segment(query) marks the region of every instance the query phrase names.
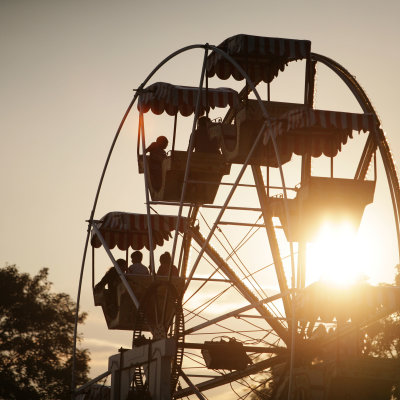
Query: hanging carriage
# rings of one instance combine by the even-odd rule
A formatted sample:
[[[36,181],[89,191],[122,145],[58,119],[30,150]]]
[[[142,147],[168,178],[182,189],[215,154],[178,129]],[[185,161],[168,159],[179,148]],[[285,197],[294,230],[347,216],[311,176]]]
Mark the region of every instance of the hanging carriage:
[[[305,60],[310,61],[311,42],[306,40],[296,40],[276,38],[267,38],[241,34],[229,38],[217,46],[235,60],[240,67],[244,70],[255,85],[264,82],[268,84],[268,97],[269,95],[269,83],[278,76],[279,72],[284,70],[289,62]],[[215,127],[213,134],[220,137],[222,141],[222,150],[227,160],[233,163],[244,163],[258,134],[267,118],[278,119],[282,114],[305,105],[300,104],[270,101],[270,97],[262,102],[263,109],[260,105],[260,99],[249,99],[248,94],[251,90],[246,80],[246,85],[243,91],[244,96],[240,109],[232,110],[226,117],[223,125]],[[290,161],[293,151],[282,151],[281,143],[278,137],[278,145],[279,163],[276,157],[275,151],[271,143],[258,146],[251,154],[249,164],[264,165],[275,167]],[[226,80],[232,77],[236,80],[243,80],[244,76],[234,65],[219,52],[213,51],[207,59],[207,72],[209,77],[216,76],[221,79]],[[283,145],[290,143],[291,139],[282,138]]]
[[[373,114],[359,114],[309,109],[298,104],[264,102],[269,115],[263,141],[263,146],[259,146],[249,163],[256,166],[276,167],[290,161],[293,155],[317,158],[323,155],[332,159],[331,168],[331,177],[307,176],[298,188],[295,199],[272,198],[268,200],[274,216],[279,216],[289,242],[311,241],[324,220],[339,222],[348,221],[358,230],[365,207],[374,201],[375,180],[333,178],[333,159],[352,136],[354,131],[375,133],[378,127],[377,120]],[[221,134],[225,158],[233,163],[244,163],[251,145],[262,127],[262,114],[258,108],[258,123],[253,125],[254,117],[247,117],[253,121],[244,128],[240,122],[227,126],[237,134],[236,145],[232,145],[230,137],[222,135],[225,125],[221,124],[213,128],[215,137]],[[279,155],[279,162],[274,152],[274,146],[268,135],[274,135]],[[289,231],[284,201],[287,201],[291,226]],[[279,103],[280,111],[287,109],[291,110],[277,115],[275,105]]]
[[[138,103],[138,109],[140,113],[140,131],[144,133],[144,114],[150,110],[157,115],[164,113],[175,117],[175,126],[173,134],[173,144],[171,152],[161,163],[159,183],[155,184],[155,178],[148,169],[151,162],[149,156],[144,157],[140,152],[140,144],[138,140],[138,155],[139,173],[147,173],[149,190],[153,200],[176,202],[181,201],[181,193],[185,177],[185,170],[189,161],[189,168],[186,189],[183,200],[185,202],[202,204],[207,203],[213,203],[222,177],[230,172],[230,165],[221,154],[215,154],[203,152],[195,152],[188,157],[188,151],[179,151],[175,149],[176,129],[178,113],[186,117],[195,113],[199,88],[173,85],[163,82],[156,82],[140,92]],[[237,92],[231,89],[225,88],[214,89],[206,88],[201,91],[197,115],[201,115],[210,109],[230,107],[234,108],[238,106],[239,101]],[[189,149],[190,131],[187,142]],[[143,140],[143,154],[145,145]]]
[[[127,274],[124,281],[119,279],[116,289],[116,293],[110,294],[111,289],[104,286],[98,288],[94,287],[93,291],[95,306],[101,306],[109,329],[114,329],[136,331],[152,331],[165,323],[164,329],[167,329],[172,322],[175,313],[178,308],[176,303],[183,293],[184,279],[179,277],[158,276],[156,283],[153,275],[141,275]],[[128,250],[154,249],[170,239],[171,232],[176,229],[177,218],[173,216],[159,215],[151,215],[152,237],[152,244],[150,245],[148,233],[147,215],[117,212],[111,212],[104,216],[98,224],[98,231],[93,234],[91,242],[93,249],[103,245],[108,251],[117,247],[128,254]],[[162,321],[156,321],[157,313],[161,316],[163,309],[163,300],[168,294],[168,300]],[[179,223],[178,229],[182,234],[186,228],[186,219],[182,218]],[[146,315],[140,315],[141,310]],[[134,294],[134,300],[130,294]]]
[[[108,315],[106,293],[95,293],[95,302],[102,305],[109,329],[132,329],[137,340],[143,331],[152,333],[147,342],[110,358],[109,373],[113,373],[113,385],[127,393],[132,384],[132,364],[146,367],[135,367],[134,388],[143,387],[142,376],[149,374],[151,359],[157,352],[172,362],[171,380],[159,381],[157,374],[151,376],[155,399],[164,384],[163,399],[193,397],[202,398],[202,392],[233,384],[252,375],[265,370],[276,382],[270,398],[277,400],[288,398],[318,400],[339,400],[354,390],[371,397],[387,391],[389,386],[399,379],[391,360],[363,358],[357,346],[353,346],[352,357],[322,359],[323,349],[341,343],[323,335],[319,339],[313,324],[338,314],[320,299],[308,295],[313,287],[305,288],[306,245],[327,215],[336,221],[351,219],[358,228],[366,206],[374,201],[375,180],[366,180],[368,169],[378,149],[382,157],[394,207],[394,220],[399,234],[400,189],[391,154],[377,117],[367,97],[352,75],[332,60],[311,52],[310,41],[238,35],[224,41],[220,46],[194,45],[173,54],[196,48],[210,51],[204,65],[206,85],[195,88],[158,83],[145,87],[153,72],[141,86],[133,102],[138,98],[139,122],[138,160],[139,170],[145,177],[146,188],[153,201],[146,200],[152,229],[145,229],[145,215],[135,215],[143,223],[140,230],[119,222],[115,225],[115,215],[106,216],[98,226],[91,221],[94,232],[92,243],[96,248],[100,243],[111,250],[116,244],[120,249],[148,247],[151,253],[157,245],[162,246],[178,220],[185,225],[174,232],[181,235],[180,278],[168,278],[176,290],[170,310],[168,300],[159,304],[151,300],[152,308],[163,311],[162,322],[170,320],[174,314],[179,322],[160,334],[152,317],[133,316],[151,290],[155,276],[142,277],[134,283],[130,278],[118,288],[118,314]],[[163,160],[160,188],[152,182],[145,145],[144,114],[150,110],[157,115],[165,112],[177,119],[178,112],[185,116],[194,115],[192,138],[197,118],[214,107],[230,107],[223,121],[210,127],[209,134],[221,142],[221,154],[195,154],[188,138],[188,151],[175,151],[175,128],[171,153]],[[326,65],[347,84],[361,106],[362,114],[317,110],[313,109],[316,64]],[[304,104],[270,100],[270,84],[291,61],[305,62]],[[345,178],[334,178],[333,160],[353,137],[353,131],[368,133],[356,171]],[[218,353],[229,342],[212,342],[222,328],[224,337],[244,342],[239,347],[244,355],[239,367],[233,367],[222,357],[212,360],[202,358],[211,342]],[[224,225],[261,230],[264,235],[253,242],[245,264],[238,254],[249,239],[245,237],[233,247],[230,241],[236,239],[234,233],[223,235],[229,245],[224,248],[218,235]],[[271,276],[265,269],[250,265],[251,255],[264,253],[261,244],[266,234],[279,293],[268,293],[263,286]],[[283,227],[287,248],[297,241],[297,287],[295,267],[292,260],[292,291],[287,282],[287,272],[276,233]],[[165,218],[150,213],[150,204],[155,207],[157,203],[180,207],[173,223],[156,232],[152,244],[153,222]],[[295,197],[288,197],[282,166],[290,164],[295,156],[301,156],[300,184],[294,191]],[[364,333],[379,318],[399,309],[397,291],[391,305],[386,302],[372,305],[378,310],[362,316]],[[240,94],[231,89],[210,89],[207,81],[214,76],[223,79],[245,80],[245,85]],[[312,158],[331,157],[331,177],[311,175]],[[222,205],[214,204],[223,176],[235,173],[235,180]],[[256,188],[256,205],[250,196],[241,196],[242,204],[229,204],[238,189]],[[280,171],[281,183],[277,184],[262,176],[261,165]],[[343,315],[343,326],[360,319],[360,314],[344,315],[348,305],[341,302],[339,310]],[[261,99],[255,86],[267,83],[267,99]],[[219,213],[201,221],[201,210],[217,209]],[[356,341],[355,328],[352,324],[342,336],[347,342],[350,336]],[[232,222],[221,220],[227,212],[243,214]],[[252,183],[241,183],[248,165],[251,169]],[[370,299],[370,295],[351,300],[355,305]],[[231,289],[236,290],[234,300],[223,296]],[[255,211],[260,213],[256,224],[249,215]],[[191,247],[198,251],[193,260],[188,254]],[[135,236],[144,242],[142,247],[132,241]],[[128,286],[137,300],[136,310],[133,303]],[[274,224],[273,217],[279,217],[282,226]],[[205,364],[216,368],[204,373]],[[124,220],[129,215],[121,213],[117,220]],[[167,341],[157,340],[164,337],[174,341],[174,345]],[[280,196],[271,196],[272,190],[280,192]],[[165,285],[160,297],[166,299]],[[218,315],[207,313],[212,307]],[[315,356],[323,361],[314,364]],[[115,391],[112,400],[119,398]],[[247,303],[237,308],[240,301]],[[256,98],[249,98],[250,91]]]
[[[279,217],[288,240],[298,242],[303,240],[310,241],[314,238],[323,222],[329,221],[338,224],[345,222],[350,223],[357,231],[366,206],[373,202],[376,180],[333,178],[333,159],[353,135],[353,131],[375,133],[378,128],[376,118],[371,114],[359,114],[309,109],[303,107],[289,112],[271,124],[271,134],[278,138],[283,137],[288,143],[281,143],[281,151],[286,159],[285,154],[295,154],[303,157],[308,156],[316,158],[322,155],[331,158],[331,177],[306,176],[297,191],[295,198],[289,201],[289,217],[292,225],[289,230],[283,199],[271,199],[274,216]],[[267,133],[264,137],[264,142],[268,141]]]

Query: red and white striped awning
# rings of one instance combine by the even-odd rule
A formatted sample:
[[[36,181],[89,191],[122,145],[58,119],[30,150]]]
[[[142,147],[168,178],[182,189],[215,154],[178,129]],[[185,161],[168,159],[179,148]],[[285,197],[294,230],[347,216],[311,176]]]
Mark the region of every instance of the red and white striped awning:
[[[246,72],[252,81],[256,83],[261,81],[270,82],[278,75],[279,70],[283,71],[288,62],[303,59],[310,56],[311,48],[311,42],[307,40],[299,40],[264,37],[240,34],[229,38],[222,42],[218,47],[234,59]],[[231,76],[237,80],[245,79],[232,63],[214,50],[208,57],[207,64],[207,73],[210,78],[216,75],[221,79],[225,80]]]
[[[387,315],[400,310],[400,287],[390,286],[372,286],[365,283],[351,285],[347,287],[333,285],[326,282],[316,282],[303,290],[297,297],[296,316],[299,320],[311,321],[315,321],[319,319],[324,322],[331,322],[335,319],[341,323],[350,319],[353,321],[361,321],[373,317],[375,313],[387,314]]]
[[[172,116],[179,112],[184,116],[188,116],[195,112],[199,88],[195,87],[182,86],[178,86],[162,82],[158,82],[149,86],[140,93],[138,103],[138,110],[145,113],[151,110],[155,114],[159,115],[165,112]],[[224,108],[228,106],[235,107],[239,105],[239,99],[238,94],[235,90],[228,88],[203,88],[199,114],[203,114],[207,109],[219,107]]]
[[[110,250],[116,246],[121,250],[126,250],[130,247],[135,250],[139,250],[145,247],[149,249],[148,229],[147,218],[147,214],[138,214],[119,212],[110,212],[103,217],[100,223],[98,223],[98,227]],[[161,215],[151,215],[151,221],[153,241],[153,248],[160,246],[171,237],[171,231],[176,229],[177,216]],[[91,245],[97,248],[102,245],[97,235],[94,233],[91,240]],[[183,233],[186,227],[186,218],[181,216],[179,227],[179,231]]]
[[[264,135],[264,145],[268,140],[268,133],[272,134],[278,140],[280,151],[284,153],[302,155],[309,154],[314,157],[318,157],[323,154],[329,157],[334,157],[341,149],[342,145],[346,143],[348,139],[353,137],[353,131],[364,132],[370,132],[375,130],[379,126],[379,122],[373,114],[361,114],[331,111],[308,109],[301,108],[290,111],[278,119],[271,119],[269,128]]]

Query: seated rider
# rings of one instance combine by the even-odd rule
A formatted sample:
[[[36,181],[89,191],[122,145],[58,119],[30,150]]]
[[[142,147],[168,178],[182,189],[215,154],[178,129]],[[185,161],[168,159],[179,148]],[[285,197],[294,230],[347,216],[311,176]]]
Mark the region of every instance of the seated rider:
[[[162,185],[162,165],[163,161],[166,157],[165,149],[167,148],[168,144],[168,139],[164,136],[159,136],[156,141],[151,143],[145,151],[145,153],[149,153],[149,169],[151,182],[154,189],[159,190]]]
[[[146,266],[142,264],[143,255],[140,251],[136,251],[131,254],[131,257],[132,263],[128,268],[128,274],[149,275],[149,271],[147,267]]]
[[[164,276],[168,276],[169,274],[170,268],[171,270],[171,276],[178,276],[178,270],[176,266],[172,265],[172,261],[171,254],[168,252],[164,252],[160,257],[160,265],[157,272],[157,275]]]
[[[217,138],[210,139],[209,130],[212,124],[211,120],[206,116],[200,116],[197,122],[197,128],[194,134],[194,151],[199,153],[220,154],[219,147],[219,143]]]
[[[118,305],[117,296],[117,286],[120,281],[116,268],[113,265],[106,273],[99,283],[96,284],[94,288],[96,291],[104,289],[107,284],[108,290],[106,297],[108,305],[108,309],[114,316],[117,312],[117,303]],[[117,263],[123,273],[126,273],[127,267],[127,262],[123,259],[117,259]]]

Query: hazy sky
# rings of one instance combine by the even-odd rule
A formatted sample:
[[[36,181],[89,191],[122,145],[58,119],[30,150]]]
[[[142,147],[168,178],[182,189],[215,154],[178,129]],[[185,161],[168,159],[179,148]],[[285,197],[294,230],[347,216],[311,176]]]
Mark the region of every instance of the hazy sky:
[[[312,40],[312,51],[334,58],[355,75],[368,94],[380,117],[396,159],[400,159],[400,143],[397,127],[400,60],[398,19],[400,8],[399,1],[269,1],[249,0],[161,1],[47,0],[0,0],[0,39],[1,61],[0,88],[0,179],[2,190],[2,205],[0,213],[0,264],[15,263],[24,271],[35,273],[42,267],[48,267],[56,290],[65,291],[75,298],[87,223],[102,167],[117,126],[133,94],[132,89],[137,88],[155,65],[172,52],[186,45],[207,42],[216,45],[229,36],[239,33]],[[136,173],[136,123],[133,117],[128,122],[116,150],[118,162],[110,163],[110,177],[105,180],[105,197],[100,199],[98,217],[110,210],[144,211],[144,195],[141,176]],[[83,309],[93,312],[85,328],[86,344],[94,351],[101,349],[110,355],[110,340],[115,344],[114,350],[120,345],[118,334],[108,335],[100,314],[93,311],[89,274],[85,273]],[[199,52],[171,65],[160,77],[173,83],[198,84],[201,56]],[[382,280],[392,281],[393,271],[384,270],[381,275]],[[125,184],[132,197],[121,196],[118,186]],[[95,364],[94,375],[106,367]]]

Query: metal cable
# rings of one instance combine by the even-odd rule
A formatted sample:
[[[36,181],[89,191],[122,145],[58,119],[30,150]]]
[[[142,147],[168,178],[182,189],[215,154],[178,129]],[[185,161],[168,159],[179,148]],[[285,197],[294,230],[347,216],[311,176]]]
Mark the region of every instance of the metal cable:
[[[242,331],[236,331],[220,324],[218,323],[215,324],[215,325],[221,328],[226,330],[230,333],[238,333],[241,335],[250,339],[254,339],[253,338],[249,336],[242,333],[240,332]],[[196,314],[196,316],[206,321],[210,321],[208,319],[198,314]],[[191,311],[186,309],[190,314],[191,312]],[[189,334],[192,335],[196,335],[194,334]],[[268,344],[266,341],[265,344]]]
[[[265,296],[266,298],[266,293],[260,293],[250,280],[248,280],[249,283],[255,292],[261,297]],[[226,237],[222,231],[220,227],[217,227],[217,230],[222,234],[224,238],[227,242],[230,248],[234,251],[234,250],[228,239]],[[229,256],[229,252],[226,248],[222,243],[220,239],[218,238],[216,234],[214,234],[214,236],[218,242]],[[243,276],[247,276],[246,275],[238,264],[232,256],[231,258],[232,260]],[[241,260],[237,254],[235,254],[242,266],[250,276],[250,272]],[[203,219],[209,229],[211,228],[204,217],[200,211],[200,215]]]
[[[247,273],[247,275],[243,273],[243,272],[235,260],[232,257],[232,260],[238,268],[243,275],[243,279],[250,277],[254,276],[253,275],[245,266],[238,256],[237,256],[240,262],[241,262]],[[271,306],[269,303],[267,306],[273,315],[283,317],[282,313],[279,310],[272,302]],[[214,233],[214,236],[218,241],[226,252],[229,254],[225,247],[216,235]],[[260,293],[258,291],[251,282],[252,281],[248,280],[249,283],[253,288],[260,297]],[[218,229],[222,234],[232,249],[232,247],[228,240],[219,227]],[[268,297],[268,295],[264,292],[262,288],[260,287],[261,291],[263,292],[261,297],[269,298]],[[206,220],[200,211],[200,214],[208,228],[210,228]],[[271,308],[271,307],[275,308],[277,315]],[[290,254],[289,256],[286,257],[290,257]]]

